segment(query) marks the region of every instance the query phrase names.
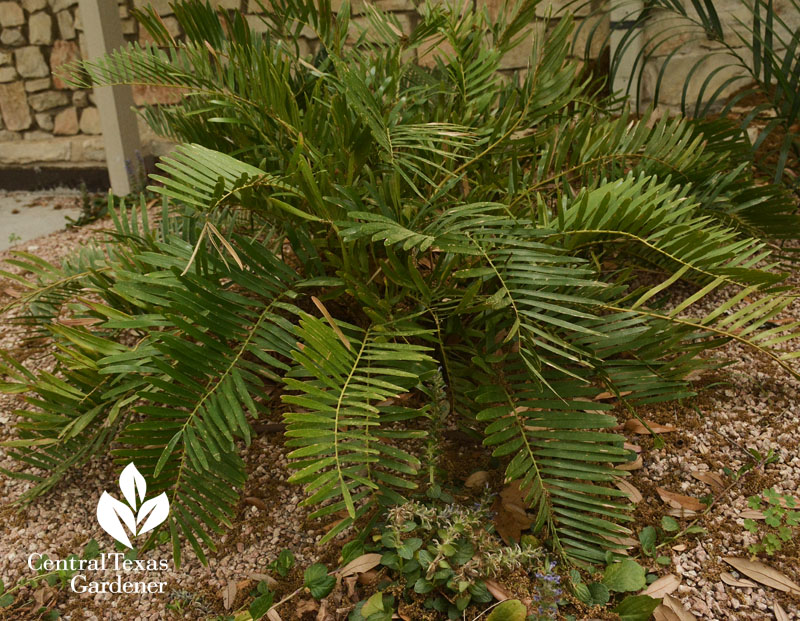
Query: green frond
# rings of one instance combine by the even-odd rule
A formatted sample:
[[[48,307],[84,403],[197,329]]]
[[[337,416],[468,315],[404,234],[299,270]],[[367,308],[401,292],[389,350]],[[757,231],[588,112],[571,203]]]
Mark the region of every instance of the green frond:
[[[532,528],[536,533],[544,529],[557,551],[576,561],[603,562],[607,550],[624,550],[625,546],[617,540],[630,534],[630,530],[620,524],[632,521],[626,495],[610,484],[623,473],[613,467],[634,459],[631,451],[623,447],[625,437],[606,431],[617,424],[616,418],[603,412],[610,406],[589,401],[592,391],[563,376],[557,381],[551,377],[548,382],[553,389],[530,383],[524,366],[512,362],[500,378],[500,385],[480,388],[475,399],[485,407],[476,415],[478,420],[487,423],[485,444],[493,448],[493,456],[510,458],[505,473],[506,481],[518,481],[535,517]]]
[[[406,428],[408,422],[423,415],[423,411],[391,403],[419,384],[419,377],[434,367],[426,347],[413,344],[408,340],[420,334],[377,325],[364,330],[341,323],[332,325],[305,314],[296,330],[301,346],[292,355],[302,369],[291,373],[284,380],[288,392],[282,398],[292,409],[283,415],[287,423],[287,446],[293,449],[289,457],[295,460],[292,467],[298,470],[289,480],[305,485],[309,496],[304,505],[324,505],[312,515],[321,516],[345,510],[347,517],[328,533],[324,539],[329,539],[374,508],[374,502],[397,502],[403,493],[416,487],[414,480],[419,468],[419,459],[397,444],[426,435],[424,430]],[[392,423],[405,422],[402,428],[393,428]]]

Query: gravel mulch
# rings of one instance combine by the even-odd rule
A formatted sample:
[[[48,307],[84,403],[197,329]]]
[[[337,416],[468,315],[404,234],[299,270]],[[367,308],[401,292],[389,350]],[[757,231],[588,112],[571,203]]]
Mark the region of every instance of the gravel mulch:
[[[666,446],[656,450],[651,436],[629,434],[631,442],[641,446],[642,467],[628,479],[644,496],[636,508],[634,530],[657,524],[671,508],[660,500],[656,487],[700,499],[715,490],[695,477],[692,472],[711,472],[720,475],[728,487],[724,467],[734,471],[753,460],[747,449],[778,453],[779,461],[750,471],[718,498],[709,513],[696,519],[707,533],[686,536],[658,550],[670,558],[669,566],[648,565],[651,570],[680,577],[680,585],[672,594],[700,620],[762,620],[770,618],[800,620],[799,599],[761,585],[750,587],[729,586],[720,578],[724,571],[739,575],[721,560],[727,556],[747,558],[752,536],[744,529],[742,513],[747,509],[747,497],[768,487],[800,498],[800,382],[734,342],[717,354],[736,362],[699,379],[700,395],[689,401],[641,408],[639,414],[655,423],[676,425],[677,431],[662,434]],[[286,459],[280,433],[263,433],[242,453],[251,475],[237,513],[235,526],[219,539],[218,551],[209,556],[209,566],[203,566],[190,550],[185,551],[182,567],[160,573],[157,579],[169,582],[164,594],[140,595],[75,594],[64,588],[54,595],[63,618],[136,621],[163,619],[207,619],[224,612],[223,591],[231,589],[236,592],[232,608],[242,605],[254,582],[247,581],[253,572],[262,573],[283,548],[293,549],[299,569],[321,558],[333,567],[338,555],[338,546],[318,547],[326,524],[308,521],[306,511],[298,506],[303,491],[287,483]],[[38,551],[59,559],[78,552],[94,536],[104,551],[113,551],[110,538],[98,528],[95,517],[96,502],[103,490],[117,489],[117,480],[110,459],[96,459],[64,481],[53,492],[20,511],[9,504],[30,485],[23,481],[1,478],[0,575],[7,587],[31,574],[26,564],[29,553]],[[102,221],[83,228],[56,233],[22,245],[23,249],[55,261],[108,225]],[[800,583],[800,546],[796,540],[765,562]],[[17,397],[0,394],[0,439],[10,438],[13,410],[21,405]],[[20,335],[9,326],[0,326],[0,350],[19,344]],[[314,618],[297,616],[289,606],[280,610],[284,619]],[[0,468],[16,467],[0,448]],[[147,553],[155,558],[171,558],[166,547]],[[792,315],[800,319],[798,304],[778,320]],[[0,280],[0,306],[9,301]],[[698,516],[679,520],[684,527]],[[294,605],[294,612],[301,609],[301,597]],[[49,360],[35,363],[47,368]],[[776,604],[786,613],[782,618]]]

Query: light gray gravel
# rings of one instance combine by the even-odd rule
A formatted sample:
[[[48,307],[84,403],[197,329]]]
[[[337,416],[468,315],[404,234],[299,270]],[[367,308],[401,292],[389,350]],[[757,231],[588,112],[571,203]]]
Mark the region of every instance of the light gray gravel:
[[[688,496],[700,497],[711,492],[708,486],[691,476],[691,470],[711,471],[722,475],[724,466],[736,470],[748,459],[744,449],[754,448],[765,454],[771,448],[780,454],[780,461],[746,477],[701,522],[709,534],[684,538],[667,552],[673,564],[659,571],[678,575],[683,580],[674,595],[700,620],[760,620],[776,618],[772,608],[779,600],[791,620],[799,620],[798,602],[767,587],[745,588],[727,586],[719,577],[722,571],[732,571],[720,559],[725,556],[746,557],[751,537],[742,526],[747,496],[764,483],[800,497],[800,383],[735,342],[717,354],[735,360],[735,364],[710,376],[713,381],[726,382],[703,393],[696,403],[699,413],[687,403],[641,409],[643,417],[679,426],[679,433],[665,434],[666,448],[654,451],[650,438],[631,435],[631,441],[642,445],[643,468],[634,472],[630,480],[645,495],[644,504],[652,514],[647,523],[655,524],[668,509],[653,491],[657,485]],[[286,483],[286,458],[278,436],[267,435],[257,438],[243,457],[253,471],[245,494],[265,499],[267,511],[241,503],[236,529],[221,537],[219,553],[211,555],[209,567],[203,567],[189,550],[181,570],[164,573],[170,589],[186,590],[198,602],[220,612],[223,588],[232,581],[245,581],[251,572],[262,572],[283,547],[293,549],[301,566],[315,561],[323,524],[307,522],[305,511],[298,506],[302,491]],[[26,554],[35,551],[61,558],[79,551],[94,536],[105,551],[112,551],[110,538],[98,528],[93,512],[102,490],[116,488],[117,481],[109,459],[97,459],[58,486],[55,491],[16,515],[5,505],[0,516],[5,522],[0,531],[0,576],[8,586],[29,573],[25,565]],[[178,618],[209,618],[194,605],[173,616],[166,611],[167,595],[129,596],[79,596],[62,591],[57,600],[65,618],[137,621]],[[55,234],[21,246],[53,260],[106,224],[99,223],[83,229]],[[780,554],[764,561],[800,583],[800,562],[795,544],[790,554]],[[0,437],[9,437],[8,425],[19,398],[0,394]],[[28,487],[25,482],[0,478],[0,493],[7,504]],[[6,348],[20,337],[6,327],[0,327],[0,348]],[[15,466],[0,448],[0,468]],[[170,558],[166,548],[150,553],[159,558]],[[0,281],[0,306],[7,299]],[[797,303],[788,313],[800,318]],[[47,359],[37,363],[47,367]],[[636,530],[647,524],[634,524]]]

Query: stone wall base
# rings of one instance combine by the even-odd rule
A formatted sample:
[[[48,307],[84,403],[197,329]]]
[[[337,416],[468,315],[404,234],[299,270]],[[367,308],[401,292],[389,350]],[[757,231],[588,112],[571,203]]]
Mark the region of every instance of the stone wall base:
[[[79,187],[83,181],[91,189],[101,189],[105,191],[108,187],[108,174],[105,163],[105,151],[102,137],[75,136],[58,138],[54,137],[42,140],[0,140],[0,188],[7,190],[31,190],[57,186]],[[156,138],[144,141],[140,161],[129,163],[132,177],[142,176],[143,171],[152,171],[154,159],[170,153],[175,143]]]

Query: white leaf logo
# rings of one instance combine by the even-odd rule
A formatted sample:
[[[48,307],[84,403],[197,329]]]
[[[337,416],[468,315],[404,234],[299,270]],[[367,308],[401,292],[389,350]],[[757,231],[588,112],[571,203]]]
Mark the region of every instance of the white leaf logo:
[[[99,525],[116,540],[129,548],[133,547],[123,524],[133,537],[149,531],[155,528],[167,518],[169,511],[169,503],[166,493],[145,501],[147,485],[145,480],[133,463],[129,463],[122,472],[119,480],[120,488],[127,504],[116,499],[104,491],[97,505],[97,517]]]

